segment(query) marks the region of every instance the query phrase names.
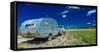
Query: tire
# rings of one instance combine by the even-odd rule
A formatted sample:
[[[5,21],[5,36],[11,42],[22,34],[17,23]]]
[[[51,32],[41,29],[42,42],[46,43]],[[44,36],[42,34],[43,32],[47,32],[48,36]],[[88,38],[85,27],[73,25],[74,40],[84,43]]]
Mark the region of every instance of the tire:
[[[49,42],[51,39],[52,41],[52,33],[50,33],[48,37]]]
[[[60,32],[58,32],[58,36],[60,36],[64,35],[64,31]]]
[[[58,33],[58,36],[64,35],[62,33]]]

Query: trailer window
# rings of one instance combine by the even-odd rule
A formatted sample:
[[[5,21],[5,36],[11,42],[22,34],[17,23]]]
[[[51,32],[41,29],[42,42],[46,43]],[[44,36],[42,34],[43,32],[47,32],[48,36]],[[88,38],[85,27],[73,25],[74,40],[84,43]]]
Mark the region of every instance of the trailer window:
[[[34,24],[26,24],[26,26],[24,27],[34,26]]]

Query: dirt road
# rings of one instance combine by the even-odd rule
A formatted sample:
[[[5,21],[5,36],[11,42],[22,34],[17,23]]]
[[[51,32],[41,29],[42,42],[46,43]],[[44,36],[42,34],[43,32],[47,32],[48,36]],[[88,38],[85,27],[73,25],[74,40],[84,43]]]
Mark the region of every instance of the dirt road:
[[[69,30],[66,30],[66,34],[65,34],[61,36],[56,37],[56,38],[49,41],[46,39],[31,39],[33,40],[29,39],[31,40],[27,39],[25,39],[30,41],[27,41],[20,43],[18,47],[21,48],[33,48],[46,47],[50,47],[63,46],[67,46],[80,45],[88,45],[88,44],[84,42],[80,39],[77,39],[70,35],[69,32],[70,31],[87,31],[96,30],[94,29],[73,29]],[[21,40],[18,42],[24,41],[22,40],[18,39]]]

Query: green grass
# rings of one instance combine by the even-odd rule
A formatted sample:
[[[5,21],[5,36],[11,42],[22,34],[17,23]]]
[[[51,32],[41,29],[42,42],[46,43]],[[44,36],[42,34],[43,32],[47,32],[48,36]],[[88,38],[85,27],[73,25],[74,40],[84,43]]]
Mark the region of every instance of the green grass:
[[[18,43],[18,48],[24,48],[28,46],[30,44],[26,42],[21,42],[23,43]]]
[[[81,31],[70,31],[66,33],[69,33],[69,35],[74,37],[74,38],[79,40],[85,43],[90,44],[96,44],[96,30],[85,30]]]
[[[66,29],[66,32],[65,30],[64,35],[60,36],[59,36],[56,38],[50,41],[47,41],[42,44],[37,44],[26,42],[24,42],[18,43],[18,48],[26,48],[30,46],[33,46],[34,49],[34,45],[35,46],[41,45],[41,47],[46,47],[53,46],[51,47],[60,46],[68,46],[81,45],[89,45],[96,44],[96,29],[84,29],[86,30],[82,29]],[[19,38],[22,38],[20,37],[22,36],[18,35]]]

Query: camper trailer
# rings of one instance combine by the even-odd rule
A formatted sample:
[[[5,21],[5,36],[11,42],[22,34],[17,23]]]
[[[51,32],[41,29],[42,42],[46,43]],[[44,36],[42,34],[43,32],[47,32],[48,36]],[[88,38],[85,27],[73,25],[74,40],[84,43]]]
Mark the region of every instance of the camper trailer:
[[[61,33],[59,31],[58,25],[56,20],[51,18],[38,18],[40,19],[35,19],[27,20],[23,22],[20,28],[21,35],[26,38],[46,38],[51,39],[51,37],[53,37],[59,34],[57,33]]]

